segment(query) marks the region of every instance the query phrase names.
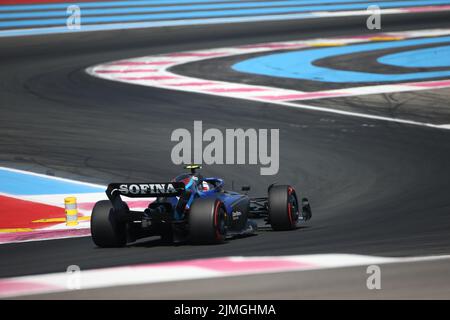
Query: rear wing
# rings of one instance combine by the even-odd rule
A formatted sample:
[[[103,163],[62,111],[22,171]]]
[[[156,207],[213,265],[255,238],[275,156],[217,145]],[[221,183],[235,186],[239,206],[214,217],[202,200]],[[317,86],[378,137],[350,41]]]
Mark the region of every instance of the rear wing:
[[[152,197],[173,197],[181,195],[185,190],[185,186],[183,182],[163,182],[161,183],[113,183],[109,184],[106,193],[108,197],[112,202],[114,198],[120,195],[133,198]]]
[[[130,213],[141,214],[138,212],[131,212],[127,204],[120,198],[123,196],[134,198],[155,197],[173,197],[181,195],[185,190],[185,186],[183,182],[165,182],[161,183],[112,183],[108,185],[106,192],[107,197],[111,202],[117,217],[126,221],[130,218],[128,214]]]

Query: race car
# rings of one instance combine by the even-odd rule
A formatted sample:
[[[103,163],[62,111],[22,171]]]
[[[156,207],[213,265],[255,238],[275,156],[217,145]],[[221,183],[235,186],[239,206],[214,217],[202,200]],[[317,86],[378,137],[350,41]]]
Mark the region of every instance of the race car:
[[[170,182],[154,183],[112,183],[108,185],[106,193],[109,200],[98,201],[93,208],[91,219],[91,231],[93,242],[100,247],[121,247],[142,238],[153,236],[161,236],[164,241],[179,243],[188,242],[195,244],[217,244],[234,237],[248,235],[256,232],[258,227],[257,219],[261,219],[275,230],[294,230],[300,222],[309,220],[312,216],[310,204],[307,198],[302,198],[300,203],[295,191],[291,186],[271,184],[268,188],[268,197],[250,198],[248,194],[250,186],[244,186],[241,193],[224,189],[224,180],[216,177],[205,178],[198,173],[201,165],[189,165],[184,167],[191,172],[181,174]],[[121,196],[136,198],[141,197],[147,197],[156,198],[143,212],[130,210],[126,202],[122,200]]]

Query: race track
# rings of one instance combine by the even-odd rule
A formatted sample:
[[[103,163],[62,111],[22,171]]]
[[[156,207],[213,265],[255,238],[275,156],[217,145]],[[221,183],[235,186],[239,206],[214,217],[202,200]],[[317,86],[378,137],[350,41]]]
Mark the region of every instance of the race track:
[[[223,176],[230,186],[232,179],[239,185],[251,184],[253,195],[264,194],[268,185],[274,181],[291,184],[308,195],[314,211],[313,219],[302,228],[291,232],[275,232],[264,230],[251,237],[235,240],[219,246],[164,245],[158,240],[137,243],[122,249],[97,249],[89,237],[7,244],[0,244],[0,278],[5,278],[65,271],[68,265],[78,265],[82,270],[136,264],[231,256],[254,256],[344,253],[392,257],[440,255],[450,254],[450,178],[450,131],[433,128],[289,107],[270,103],[133,85],[93,77],[84,71],[88,67],[112,61],[166,53],[272,42],[366,34],[364,16],[297,21],[155,28],[36,36],[0,39],[0,165],[20,169],[105,185],[112,181],[166,180],[179,172],[180,168],[172,164],[170,133],[177,128],[192,128],[193,120],[202,120],[205,127],[280,128],[280,169],[277,177],[261,176],[257,167],[245,165],[205,166],[203,175]],[[366,279],[365,268],[356,268],[309,271],[248,278],[233,278],[233,285],[219,285],[213,294],[207,290],[212,280],[189,281],[183,292],[179,290],[180,283],[147,285],[119,290],[114,294],[99,290],[63,294],[52,297],[101,298],[105,297],[188,298],[190,286],[200,288],[193,298],[356,298],[360,297],[377,298],[450,298],[449,272],[450,260],[414,263],[403,269],[406,264],[387,266],[383,295],[374,296],[363,287],[354,288],[356,279]],[[379,115],[402,116],[415,121],[448,119],[449,88],[432,90],[306,101],[308,105],[333,107],[355,112],[375,112]],[[441,12],[416,15],[388,15],[383,20],[383,32],[443,28],[449,28],[450,13]],[[180,72],[193,75],[205,70],[196,65],[186,65]],[[152,287],[165,294],[152,295]],[[334,290],[327,292],[331,282]]]

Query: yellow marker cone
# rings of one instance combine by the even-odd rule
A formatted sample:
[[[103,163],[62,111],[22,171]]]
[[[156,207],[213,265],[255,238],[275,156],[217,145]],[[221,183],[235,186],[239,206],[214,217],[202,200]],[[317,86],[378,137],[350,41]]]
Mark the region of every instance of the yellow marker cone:
[[[68,197],[64,199],[65,205],[66,222],[66,226],[74,226],[78,225],[78,213],[76,199],[75,197]]]

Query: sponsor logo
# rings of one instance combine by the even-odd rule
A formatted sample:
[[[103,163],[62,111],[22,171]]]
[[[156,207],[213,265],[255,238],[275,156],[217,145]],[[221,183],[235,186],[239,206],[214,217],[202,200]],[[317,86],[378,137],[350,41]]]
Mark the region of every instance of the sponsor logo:
[[[174,186],[172,183],[156,183],[148,184],[121,184],[118,189],[121,194],[126,195],[137,195],[158,194],[178,194],[178,190]]]

